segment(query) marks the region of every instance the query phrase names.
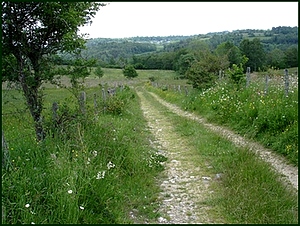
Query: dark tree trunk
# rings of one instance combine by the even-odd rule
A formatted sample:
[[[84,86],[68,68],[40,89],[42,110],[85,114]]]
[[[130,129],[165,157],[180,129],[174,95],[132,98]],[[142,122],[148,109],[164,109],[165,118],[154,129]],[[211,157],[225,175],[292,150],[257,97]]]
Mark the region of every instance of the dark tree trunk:
[[[19,81],[21,84],[21,88],[22,86],[23,93],[26,99],[27,105],[30,111],[32,118],[33,118],[37,141],[41,141],[45,138],[45,134],[42,123],[42,114],[41,116],[43,106],[42,101],[42,94],[39,88],[41,84],[39,77],[37,76],[39,72],[36,67],[33,66],[33,70],[34,72],[29,71],[30,75],[31,76],[26,76],[24,70],[24,63],[21,57],[19,62],[20,70]]]
[[[39,95],[39,91],[37,86],[32,86],[29,88],[27,84],[23,82],[21,82],[22,88],[26,99],[27,105],[29,108],[31,115],[33,119],[35,128],[36,136],[37,141],[42,141],[45,137],[45,133],[42,124],[42,114],[41,116],[42,108],[42,98],[40,93]]]

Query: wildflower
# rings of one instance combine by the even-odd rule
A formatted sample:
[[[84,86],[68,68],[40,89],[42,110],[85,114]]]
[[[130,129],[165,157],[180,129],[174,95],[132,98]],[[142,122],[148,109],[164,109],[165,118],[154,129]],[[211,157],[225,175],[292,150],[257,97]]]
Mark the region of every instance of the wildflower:
[[[94,150],[93,153],[94,157],[98,156],[97,155],[97,151]]]
[[[80,209],[83,210],[84,210],[84,207],[83,206],[79,206]]]
[[[36,224],[33,222],[31,222],[31,224]]]
[[[87,159],[87,164],[90,164],[90,158]]]
[[[30,207],[30,204],[26,204],[25,207],[28,208]]]
[[[68,190],[68,193],[71,194],[74,192],[72,190]]]
[[[113,168],[115,167],[115,163],[114,165],[111,161],[107,164],[107,167],[108,169]]]
[[[103,179],[105,175],[105,171],[101,172],[99,171],[97,174],[96,180],[97,179]]]

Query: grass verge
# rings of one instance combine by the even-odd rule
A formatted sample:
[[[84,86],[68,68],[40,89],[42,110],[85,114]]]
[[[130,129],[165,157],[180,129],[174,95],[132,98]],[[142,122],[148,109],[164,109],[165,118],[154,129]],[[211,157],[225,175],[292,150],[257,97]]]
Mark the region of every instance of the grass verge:
[[[272,149],[286,158],[292,165],[298,165],[298,88],[291,88],[288,96],[285,96],[283,88],[278,85],[274,85],[269,87],[267,96],[263,93],[264,88],[262,82],[253,83],[247,88],[236,89],[234,85],[224,81],[213,87],[202,92],[198,90],[193,90],[187,95],[169,90],[165,90],[148,86],[149,89],[170,102],[175,103],[183,109],[195,112],[205,117],[209,121],[227,126],[237,132],[261,143],[267,147]]]
[[[77,101],[63,89],[45,90],[44,124],[49,136],[42,142],[36,143],[31,119],[28,112],[19,115],[9,114],[2,118],[4,133],[9,146],[11,164],[8,170],[2,170],[2,224],[9,224],[19,223],[24,224],[68,224],[134,223],[134,219],[129,215],[132,210],[142,219],[152,219],[158,217],[156,200],[159,189],[155,182],[155,177],[162,169],[160,158],[149,144],[150,132],[146,130],[146,123],[143,117],[136,94],[126,86],[122,91],[118,90],[115,96],[105,102],[98,100],[99,113],[95,114],[93,107],[93,94],[98,91],[97,96],[101,96],[101,90],[97,88],[87,89],[87,112],[85,116],[78,113]],[[2,113],[11,113],[22,99],[21,95],[13,91],[4,91],[14,93],[14,99],[8,92],[4,96],[8,104]],[[51,109],[53,100],[59,103],[56,124],[53,120]],[[100,112],[102,108],[107,110]]]

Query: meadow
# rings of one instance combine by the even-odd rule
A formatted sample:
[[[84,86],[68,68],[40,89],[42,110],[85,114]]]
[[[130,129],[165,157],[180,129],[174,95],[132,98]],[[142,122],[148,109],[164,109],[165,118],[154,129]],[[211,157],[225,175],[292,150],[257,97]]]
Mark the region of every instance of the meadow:
[[[76,224],[133,223],[130,213],[135,211],[139,217],[135,222],[153,221],[160,216],[157,210],[159,204],[157,200],[159,189],[155,179],[163,169],[162,162],[168,160],[157,153],[150,143],[153,138],[147,127],[134,87],[144,86],[170,102],[175,103],[183,109],[196,112],[214,122],[225,125],[246,136],[259,141],[286,157],[292,163],[298,166],[298,88],[292,86],[287,98],[284,94],[280,76],[274,77],[268,90],[268,95],[264,95],[263,75],[256,77],[248,88],[237,89],[224,78],[217,86],[203,92],[191,89],[186,80],[178,80],[174,71],[138,70],[138,78],[130,80],[124,78],[120,69],[104,69],[104,76],[100,79],[93,75],[85,79],[86,105],[86,114],[80,113],[77,99],[66,89],[61,89],[45,83],[43,120],[47,135],[44,141],[36,143],[32,120],[26,108],[22,94],[14,89],[2,89],[2,127],[9,150],[9,164],[2,171],[2,224],[9,224],[61,224],[72,223]],[[223,146],[216,137],[206,138],[212,142],[210,152],[197,141],[197,125],[182,119],[175,119],[180,133],[195,137],[191,142],[203,149],[202,155],[210,155],[216,166],[216,172],[223,171],[229,175],[224,182],[225,190],[219,190],[219,197],[211,201],[228,213],[228,222],[252,222],[245,216],[246,212],[259,222],[297,222],[295,196],[273,182],[276,176],[267,174],[268,168],[260,171],[258,159],[245,150],[241,156],[227,141]],[[116,95],[104,101],[102,97],[102,88],[116,87]],[[188,95],[177,90],[165,88],[174,86],[188,87]],[[59,107],[55,120],[52,111],[52,103],[57,102]],[[237,173],[239,168],[250,173],[246,181],[241,179],[246,175]],[[265,202],[261,211],[258,204],[248,202],[253,200]],[[253,192],[263,181],[264,185],[260,192]],[[270,219],[263,215],[267,210],[272,213]],[[94,97],[97,97],[97,108],[95,109]],[[63,83],[68,84],[68,79],[63,77]],[[227,153],[221,151],[229,146]],[[158,87],[150,85],[157,82]],[[252,171],[254,162],[256,171]],[[234,168],[231,161],[235,161]]]

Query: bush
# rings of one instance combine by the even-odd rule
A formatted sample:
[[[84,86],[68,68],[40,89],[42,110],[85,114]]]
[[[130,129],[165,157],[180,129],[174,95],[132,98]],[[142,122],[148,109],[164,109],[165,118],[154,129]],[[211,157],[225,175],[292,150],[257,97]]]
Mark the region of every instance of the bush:
[[[129,78],[133,78],[138,76],[138,74],[135,69],[133,65],[126,65],[124,69],[123,68],[123,73],[125,77]]]

